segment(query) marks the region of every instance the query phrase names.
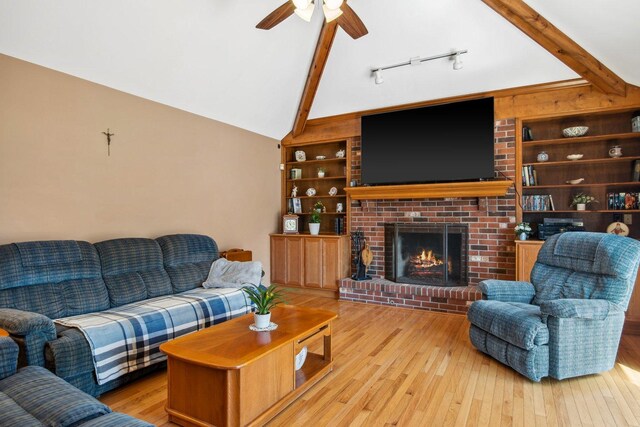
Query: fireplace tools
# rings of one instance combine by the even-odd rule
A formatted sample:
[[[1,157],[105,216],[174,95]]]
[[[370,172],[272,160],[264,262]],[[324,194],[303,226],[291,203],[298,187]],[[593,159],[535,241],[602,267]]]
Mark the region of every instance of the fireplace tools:
[[[358,281],[371,279],[371,277],[367,275],[367,267],[371,264],[373,255],[370,249],[362,231],[353,231],[351,234],[353,252],[355,253],[354,260],[356,271],[351,278]]]

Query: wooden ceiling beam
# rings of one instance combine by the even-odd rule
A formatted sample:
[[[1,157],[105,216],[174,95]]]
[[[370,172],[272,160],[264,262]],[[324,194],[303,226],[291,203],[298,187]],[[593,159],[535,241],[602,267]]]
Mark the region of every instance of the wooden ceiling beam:
[[[626,82],[614,73],[533,9],[521,0],[481,0],[486,4],[523,32],[603,93],[624,96],[626,92]]]
[[[337,31],[337,21],[329,23],[324,23],[319,38],[301,99],[297,112],[292,132],[293,137],[300,135],[304,130],[325,66]]]

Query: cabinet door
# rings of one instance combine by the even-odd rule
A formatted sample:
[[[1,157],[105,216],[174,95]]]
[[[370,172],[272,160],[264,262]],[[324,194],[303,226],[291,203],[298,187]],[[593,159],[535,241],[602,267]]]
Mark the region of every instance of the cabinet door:
[[[517,242],[516,245],[516,280],[529,282],[531,271],[536,261],[538,253],[543,243],[542,241],[530,241],[525,243]]]
[[[286,246],[285,250],[286,254],[286,285],[291,286],[303,286],[303,237],[293,237],[286,237]]]
[[[304,286],[307,287],[320,288],[322,285],[322,275],[323,259],[322,248],[324,239],[320,238],[306,238],[304,241]]]
[[[279,236],[271,236],[271,259],[270,263],[271,277],[271,283],[282,285],[286,284],[286,264],[287,260],[286,255],[286,238]]]
[[[324,239],[322,245],[322,288],[336,290],[338,289],[338,280],[341,279],[341,263],[340,240],[336,239]]]

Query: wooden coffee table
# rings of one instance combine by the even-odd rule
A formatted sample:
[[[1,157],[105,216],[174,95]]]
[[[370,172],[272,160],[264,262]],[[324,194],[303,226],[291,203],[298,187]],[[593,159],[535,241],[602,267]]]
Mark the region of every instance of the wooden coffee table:
[[[161,345],[160,349],[168,355],[168,395],[166,407],[170,421],[185,426],[221,426],[260,425],[271,419],[332,370],[333,366],[331,347],[332,321],[338,316],[331,311],[285,305],[272,309],[272,321],[279,325],[276,330],[269,332],[255,332],[248,329],[254,321],[252,313],[171,341]],[[303,347],[314,345],[322,349],[322,354],[309,352],[302,368],[296,372],[294,359]]]

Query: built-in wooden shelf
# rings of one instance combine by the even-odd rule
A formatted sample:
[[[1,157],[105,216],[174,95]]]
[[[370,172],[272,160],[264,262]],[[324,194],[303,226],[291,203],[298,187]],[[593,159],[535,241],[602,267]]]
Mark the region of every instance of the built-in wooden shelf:
[[[619,140],[640,138],[640,133],[636,132],[626,132],[624,133],[617,133],[601,135],[596,135],[580,137],[568,138],[548,139],[544,140],[524,141],[522,143],[523,147],[544,146],[548,145],[569,144],[592,142],[599,142],[609,140]]]
[[[317,195],[313,196],[298,196],[294,198],[303,199],[317,199],[336,198],[344,198],[347,196],[345,195],[337,195],[333,196],[329,195],[322,196],[324,195]],[[292,199],[292,197],[287,197],[287,199]]]
[[[334,158],[319,160],[315,160],[295,161],[286,162],[287,165],[296,165],[303,166],[306,164],[319,164],[324,163],[341,162],[345,162],[346,158],[342,157],[344,158]]]
[[[526,186],[522,186],[523,190],[536,189],[564,188],[570,188],[593,187],[621,187],[640,186],[640,182],[634,182],[620,182],[598,183],[592,183],[570,184],[560,184],[546,185]]]
[[[573,160],[552,161],[542,162],[528,163],[524,163],[523,166],[532,166],[536,168],[540,167],[557,166],[571,166],[589,164],[606,164],[620,162],[628,162],[636,160],[640,160],[640,156],[627,156],[629,157],[607,158],[586,159],[578,160]]]
[[[322,212],[322,215],[346,215],[346,212]],[[311,212],[305,212],[303,213],[297,213],[294,215],[311,215]]]
[[[304,178],[294,179],[287,179],[287,182],[305,181],[309,181],[330,180],[345,180],[347,176],[326,176],[321,178],[319,177]]]
[[[409,199],[418,198],[448,198],[471,197],[484,197],[505,196],[509,188],[513,185],[511,181],[503,180],[496,180],[494,181],[482,181],[427,184],[401,185],[377,186],[347,187],[345,190],[350,197],[355,200]]]
[[[640,213],[640,210],[631,209],[625,210],[589,210],[579,211],[575,209],[569,210],[555,210],[533,211],[523,211],[523,213],[535,214],[542,213],[577,213],[581,214],[586,213]]]

